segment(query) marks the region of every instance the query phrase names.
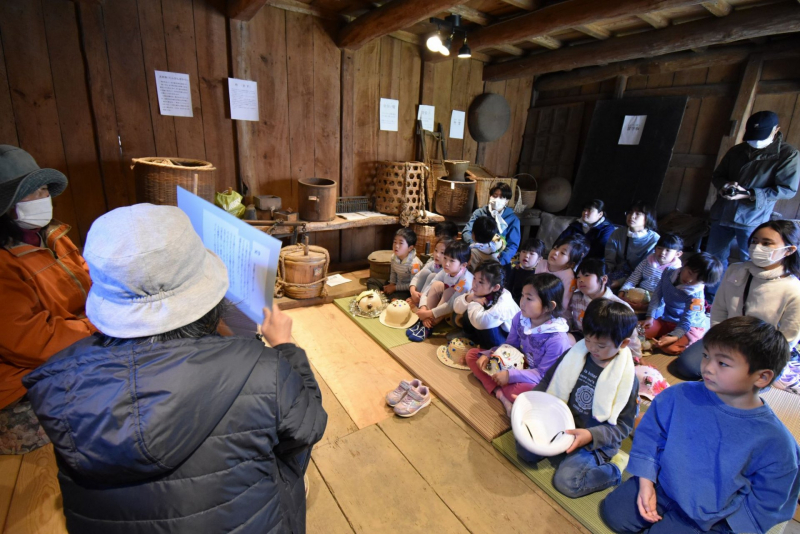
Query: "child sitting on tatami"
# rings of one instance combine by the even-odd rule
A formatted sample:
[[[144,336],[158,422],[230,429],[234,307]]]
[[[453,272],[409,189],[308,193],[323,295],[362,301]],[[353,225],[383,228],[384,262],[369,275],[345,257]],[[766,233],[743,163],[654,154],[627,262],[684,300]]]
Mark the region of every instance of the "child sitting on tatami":
[[[652,252],[660,237],[657,231],[657,223],[653,206],[636,200],[626,212],[626,227],[619,228],[613,231],[606,244],[605,256],[611,289],[616,291],[639,264],[643,260]]]
[[[469,264],[469,270],[474,273],[475,269],[482,261],[493,260],[497,261],[501,252],[505,249],[505,239],[497,233],[497,225],[494,219],[486,216],[482,216],[477,218],[473,224],[472,231],[472,237],[473,241],[470,245],[471,256]]]
[[[777,524],[792,519],[800,491],[800,450],[793,436],[759,395],[781,372],[789,358],[790,348],[786,338],[771,325],[751,316],[739,316],[724,321],[711,328],[702,340],[705,350],[701,366],[704,382],[687,382],[672,386],[657,395],[637,428],[627,468],[632,477],[608,495],[601,505],[601,513],[607,525],[615,532],[633,533],[645,531],[675,534],[702,532],[765,533]]]
[[[577,271],[577,288],[573,293],[570,300],[568,314],[570,322],[570,331],[577,340],[583,338],[583,318],[588,305],[594,300],[602,298],[621,303],[631,308],[631,306],[615,295],[607,285],[608,279],[604,260],[597,258],[590,258],[582,261]],[[634,359],[637,363],[641,360],[642,352],[641,342],[638,335],[633,335],[628,346]]]
[[[370,289],[382,290],[388,296],[399,299],[406,299],[411,296],[409,289],[413,276],[419,272],[422,267],[414,249],[417,239],[416,233],[409,228],[400,228],[394,235],[390,265],[390,277],[388,282],[374,278],[369,278],[366,285]]]
[[[443,259],[443,268],[434,278],[427,290],[421,294],[419,308],[415,311],[420,320],[405,332],[411,341],[421,341],[429,337],[434,326],[453,313],[453,302],[459,295],[468,293],[472,288],[473,275],[467,270],[470,254],[469,245],[462,241],[455,241],[445,248]]]
[[[519,312],[519,308],[509,293],[504,287],[504,270],[500,263],[494,260],[488,260],[480,263],[473,272],[473,279],[471,291],[456,298],[454,302],[454,311],[459,316],[455,321],[461,324],[466,336],[482,348],[488,349],[505,343],[515,315]]]
[[[544,243],[539,239],[528,239],[519,247],[519,262],[515,265],[510,264],[505,266],[506,270],[505,286],[510,292],[515,302],[519,305],[522,293],[522,289],[530,276],[535,273],[535,269],[544,254]]]
[[[623,300],[627,302],[637,311],[646,309],[647,305],[634,304],[626,296],[626,292],[634,288],[639,288],[647,292],[649,298],[660,282],[664,270],[668,268],[676,269],[681,267],[681,258],[683,247],[683,240],[678,236],[671,234],[664,234],[657,243],[654,252],[643,259],[621,287],[619,295]]]
[[[680,269],[667,268],[664,272],[660,284],[656,287],[648,307],[647,316],[643,324],[646,339],[656,339],[653,345],[669,355],[679,355],[691,344],[703,337],[706,319],[705,314],[704,288],[706,283],[712,285],[718,282],[722,273],[722,264],[714,257],[704,252],[693,255]]]
[[[536,274],[550,273],[559,277],[564,285],[562,308],[567,310],[569,303],[570,297],[576,286],[574,271],[575,267],[583,258],[588,250],[588,243],[583,235],[575,234],[558,238],[549,253],[546,261],[539,261],[535,269]]]
[[[551,366],[572,345],[567,334],[568,328],[567,322],[561,317],[563,294],[563,284],[559,278],[550,274],[535,274],[530,276],[523,288],[523,295],[520,305],[520,311],[514,316],[506,343],[521,351],[525,357],[527,369],[522,370],[512,369],[499,372],[491,376],[484,371],[493,350],[472,349],[466,354],[465,362],[487,391],[497,397],[503,404],[509,414],[514,400],[520,393],[532,390]]]
[[[413,310],[419,306],[421,295],[427,290],[437,274],[442,271],[444,252],[448,245],[454,241],[446,237],[440,237],[435,240],[431,257],[422,268],[412,279],[409,289],[411,295],[408,301]]]
[[[611,460],[618,451],[622,442],[632,431],[637,409],[638,386],[633,359],[628,348],[631,336],[635,336],[636,316],[630,308],[623,304],[605,299],[596,299],[589,304],[583,320],[585,338],[577,343],[553,365],[535,389],[555,396],[566,402],[574,418],[575,430],[565,430],[576,438],[564,454],[549,459],[558,465],[553,480],[554,487],[567,497],[576,498],[620,484],[621,471]],[[523,448],[517,442],[517,453],[525,462],[536,463],[543,458]]]

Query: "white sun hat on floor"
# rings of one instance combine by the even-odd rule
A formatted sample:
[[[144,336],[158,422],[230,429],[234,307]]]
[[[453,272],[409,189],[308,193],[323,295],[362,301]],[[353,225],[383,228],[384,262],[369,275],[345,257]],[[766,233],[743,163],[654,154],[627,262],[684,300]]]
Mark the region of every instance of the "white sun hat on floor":
[[[511,414],[512,431],[517,442],[525,449],[537,455],[546,457],[558,455],[566,451],[575,439],[573,435],[568,434],[564,431],[575,429],[574,419],[566,403],[553,395],[538,391],[530,391],[520,394],[514,401]]]
[[[395,300],[388,305],[382,312],[379,319],[382,324],[391,328],[406,329],[412,326],[419,320],[416,314],[412,312],[411,308],[407,302],[403,300]]]

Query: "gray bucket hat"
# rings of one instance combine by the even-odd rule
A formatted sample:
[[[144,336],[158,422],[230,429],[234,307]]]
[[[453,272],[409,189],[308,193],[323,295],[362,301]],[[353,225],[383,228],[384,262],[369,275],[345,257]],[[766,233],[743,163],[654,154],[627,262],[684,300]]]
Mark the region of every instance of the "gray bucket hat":
[[[86,315],[103,334],[124,339],[150,336],[167,332],[189,324],[201,318],[222,300],[229,286],[227,269],[218,256],[205,248],[186,214],[177,207],[139,204],[118,208],[98,218],[89,230],[83,255],[90,268],[93,284],[87,298]]]
[[[59,171],[54,169],[41,169],[32,156],[25,151],[17,147],[9,145],[0,145],[0,215],[7,213],[13,206],[23,198],[33,193],[41,187],[47,184],[51,198],[57,196],[66,189],[68,182],[67,177]]]

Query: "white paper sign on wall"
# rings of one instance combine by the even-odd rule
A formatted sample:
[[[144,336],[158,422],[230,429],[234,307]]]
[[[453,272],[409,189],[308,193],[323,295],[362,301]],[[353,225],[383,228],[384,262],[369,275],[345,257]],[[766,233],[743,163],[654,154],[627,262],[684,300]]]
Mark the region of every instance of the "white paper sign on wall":
[[[160,71],[156,70],[155,74],[160,111],[162,115],[186,117],[193,117],[191,97],[190,80],[188,74]]]
[[[394,99],[380,98],[380,130],[385,131],[398,131],[399,101]]]
[[[435,107],[427,105],[419,105],[417,119],[422,122],[422,128],[429,131],[434,132],[434,117]]]
[[[647,116],[641,115],[637,116],[625,116],[623,125],[618,144],[623,145],[638,145],[640,142]]]
[[[231,116],[232,120],[238,120],[259,121],[259,116],[257,86],[257,82],[253,81],[233,78],[228,78]]]
[[[465,111],[453,110],[452,112],[449,132],[450,138],[457,139],[464,139]]]

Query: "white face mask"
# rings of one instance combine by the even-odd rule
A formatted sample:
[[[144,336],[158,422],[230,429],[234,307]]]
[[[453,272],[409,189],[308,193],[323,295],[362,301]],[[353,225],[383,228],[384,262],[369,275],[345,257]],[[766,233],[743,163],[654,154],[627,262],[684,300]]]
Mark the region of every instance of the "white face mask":
[[[502,211],[506,207],[508,200],[502,197],[498,198],[492,197],[489,202],[490,209],[493,211]]]
[[[756,265],[763,268],[771,265],[780,260],[773,259],[773,253],[790,247],[786,246],[777,248],[772,248],[759,244],[751,244],[749,247],[750,260]]]
[[[747,141],[748,144],[753,148],[758,149],[762,149],[768,146],[772,143],[773,139],[771,137],[764,140],[756,141]]]
[[[44,198],[18,203],[16,205],[17,218],[15,222],[20,227],[24,229],[38,229],[46,226],[52,220],[53,212],[52,200],[50,196]]]

